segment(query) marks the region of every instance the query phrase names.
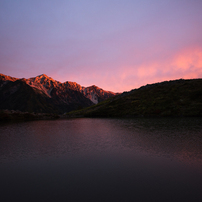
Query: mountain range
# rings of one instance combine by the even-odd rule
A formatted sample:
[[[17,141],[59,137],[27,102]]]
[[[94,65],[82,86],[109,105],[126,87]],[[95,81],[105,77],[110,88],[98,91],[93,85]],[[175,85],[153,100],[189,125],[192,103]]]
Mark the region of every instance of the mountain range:
[[[202,79],[182,79],[149,84],[122,94],[104,90],[94,85],[89,87],[84,87],[74,82],[67,81],[62,83],[51,78],[44,74],[27,79],[24,78],[20,79],[2,74],[0,74],[0,110],[11,110],[25,112],[45,113],[54,114],[66,114],[67,117],[79,117],[83,116],[90,117],[119,117],[154,116],[202,116]],[[26,113],[25,116],[29,116]]]
[[[119,94],[110,91],[106,91],[94,85],[89,87],[84,87],[74,82],[67,81],[62,83],[51,78],[44,74],[32,78],[26,79],[24,78],[20,79],[2,74],[0,74],[0,109],[17,110],[24,112],[47,113],[54,113],[61,114],[93,105]]]

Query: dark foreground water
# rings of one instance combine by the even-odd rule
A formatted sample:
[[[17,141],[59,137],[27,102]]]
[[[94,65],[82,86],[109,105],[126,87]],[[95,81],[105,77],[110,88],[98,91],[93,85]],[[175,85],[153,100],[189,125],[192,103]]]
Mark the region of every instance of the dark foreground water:
[[[44,201],[90,201],[94,202],[101,201],[188,201],[202,201],[202,119],[195,118],[189,119],[85,119],[80,119],[61,120],[51,121],[39,121],[8,124],[0,124],[0,201],[4,202],[9,201],[35,201],[39,202]]]

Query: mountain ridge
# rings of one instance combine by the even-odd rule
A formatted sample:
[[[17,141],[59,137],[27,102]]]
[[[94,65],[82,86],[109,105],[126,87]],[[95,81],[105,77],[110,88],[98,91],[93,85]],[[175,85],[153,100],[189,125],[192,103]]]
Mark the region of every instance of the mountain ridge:
[[[41,74],[41,75],[27,79],[27,84],[30,85],[33,83],[37,84],[41,84],[49,90],[50,91],[46,92],[45,93],[50,96],[51,87],[52,88],[57,86],[64,86],[69,88],[73,90],[79,91],[84,94],[84,96],[88,98],[95,104],[99,103],[98,102],[108,98],[109,93],[111,96],[116,95],[119,93],[114,93],[110,91],[106,91],[94,85],[88,87],[84,87],[77,83],[76,82],[68,81],[62,83],[53,79],[45,74]],[[98,97],[94,92],[99,93]],[[43,89],[42,89],[40,90],[45,90]],[[37,87],[36,85],[35,87]],[[103,98],[100,98],[101,97]]]
[[[75,82],[67,81],[63,83],[57,81],[50,77],[44,74],[39,75],[28,79],[23,78],[21,79],[1,74],[0,73],[0,108],[5,109],[26,111],[32,112],[63,113],[80,108],[90,106],[118,94],[110,91],[106,91],[96,86],[83,87]],[[19,107],[20,103],[25,103]],[[26,97],[27,101],[23,99]],[[36,101],[33,103],[32,99]],[[18,95],[21,94],[21,96]],[[26,103],[29,102],[29,104]]]

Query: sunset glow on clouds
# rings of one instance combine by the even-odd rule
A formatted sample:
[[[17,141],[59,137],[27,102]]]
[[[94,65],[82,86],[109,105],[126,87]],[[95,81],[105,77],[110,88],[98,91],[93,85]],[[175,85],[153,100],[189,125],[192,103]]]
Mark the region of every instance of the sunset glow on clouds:
[[[153,62],[146,63],[135,67],[134,69],[134,66],[128,67],[126,67],[127,71],[127,73],[123,72],[122,75],[123,75],[120,80],[124,83],[128,84],[127,86],[132,89],[134,83],[138,86],[144,85],[147,83],[151,83],[158,82],[166,80],[171,80],[183,78],[185,79],[196,78],[202,78],[202,51],[196,50],[190,50],[188,51],[184,51],[181,53],[174,55],[173,57],[166,60],[161,61],[161,60]]]
[[[25,78],[34,77],[43,73],[61,82],[68,81],[74,81],[83,86],[96,85],[106,90],[118,92],[127,91],[150,83],[183,78],[202,78],[202,1],[200,0],[164,0],[166,1],[156,0],[152,1],[148,0],[139,1],[125,0],[105,0],[101,1],[83,0],[74,1],[68,0],[46,0],[42,1],[36,0],[1,0],[0,5],[0,73],[20,78],[25,77]]]

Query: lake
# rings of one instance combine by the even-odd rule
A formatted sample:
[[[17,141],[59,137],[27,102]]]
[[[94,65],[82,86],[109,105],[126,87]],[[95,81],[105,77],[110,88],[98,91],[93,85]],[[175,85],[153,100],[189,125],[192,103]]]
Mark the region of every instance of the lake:
[[[117,119],[79,118],[77,119],[55,120],[47,120],[1,124],[0,129],[0,201],[93,201],[178,201],[202,201],[202,118],[157,118]]]

